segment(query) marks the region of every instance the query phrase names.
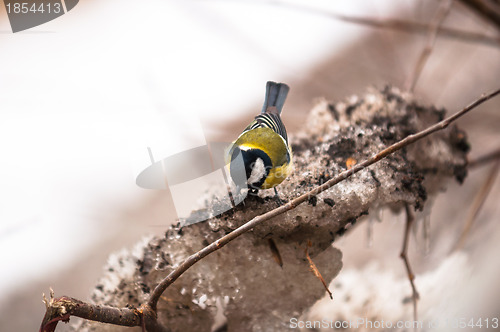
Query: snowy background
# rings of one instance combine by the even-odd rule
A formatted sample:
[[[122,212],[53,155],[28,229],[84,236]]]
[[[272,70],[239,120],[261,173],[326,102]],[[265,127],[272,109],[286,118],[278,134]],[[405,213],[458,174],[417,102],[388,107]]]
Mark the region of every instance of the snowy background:
[[[42,293],[52,286],[58,295],[68,295],[85,299],[109,253],[130,245],[149,233],[162,233],[175,218],[175,210],[168,193],[142,189],[135,185],[136,174],[149,165],[148,145],[158,159],[212,140],[232,140],[260,109],[266,80],[285,81],[292,87],[285,109],[284,120],[291,134],[299,128],[316,97],[343,98],[370,85],[382,86],[387,82],[401,85],[409,74],[426,41],[425,35],[402,34],[343,22],[305,9],[310,8],[320,12],[381,18],[394,17],[429,22],[435,10],[432,1],[226,1],[107,1],[82,1],[70,12],[53,21],[23,32],[12,34],[4,7],[0,9],[0,133],[2,179],[0,189],[0,326],[19,331],[34,331],[43,315]],[[423,100],[455,110],[465,105],[483,92],[497,88],[500,71],[500,48],[440,39],[415,91]],[[392,240],[374,237],[374,249],[366,249],[363,229],[356,230],[338,245],[344,252],[346,269],[364,268],[375,259],[395,270],[398,277],[405,277],[398,256],[403,223],[391,221],[377,231]],[[431,259],[417,250],[414,270],[418,273],[435,268],[459,232],[469,205],[485,176],[477,173],[471,175],[470,187],[456,187],[436,214],[454,224],[450,233],[437,226]],[[499,114],[491,107],[481,115],[473,113],[461,124],[471,130],[472,156],[500,146]],[[482,216],[485,230],[472,234],[470,254],[482,257],[499,248],[493,244],[499,237],[494,222],[500,214],[494,202],[500,186],[498,180]],[[445,23],[498,36],[498,32],[462,7],[455,5]],[[461,213],[449,207],[461,198]],[[499,270],[497,262],[485,275],[492,276]],[[498,313],[499,301],[485,305]],[[389,243],[395,246],[390,256],[385,254]],[[476,278],[474,285],[493,279]]]

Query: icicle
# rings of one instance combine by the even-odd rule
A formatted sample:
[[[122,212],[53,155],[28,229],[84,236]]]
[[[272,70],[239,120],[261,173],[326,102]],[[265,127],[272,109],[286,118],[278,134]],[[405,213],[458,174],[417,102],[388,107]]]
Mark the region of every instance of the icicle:
[[[374,222],[376,221],[380,223],[381,221],[382,223],[383,215],[383,209],[381,208],[375,208],[368,219],[367,226],[367,247],[370,248],[373,246],[373,232]]]
[[[430,250],[430,214],[424,216],[423,230],[424,242],[424,254],[427,255],[429,254]]]
[[[422,212],[423,226],[424,249],[424,255],[428,255],[430,251],[430,225],[431,217],[430,219],[432,208],[434,205],[435,198],[434,197],[430,197],[427,201],[424,208]]]
[[[374,217],[372,216],[371,215],[368,219],[367,226],[367,248],[371,248],[373,245],[373,231]]]

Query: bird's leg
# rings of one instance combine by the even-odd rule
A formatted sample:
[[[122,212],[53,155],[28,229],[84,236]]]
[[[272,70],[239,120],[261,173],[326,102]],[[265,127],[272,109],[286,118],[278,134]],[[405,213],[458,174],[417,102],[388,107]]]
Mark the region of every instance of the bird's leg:
[[[284,200],[283,202],[280,198],[277,190],[276,187],[274,187],[275,197],[278,204],[278,206],[280,206],[284,204]]]

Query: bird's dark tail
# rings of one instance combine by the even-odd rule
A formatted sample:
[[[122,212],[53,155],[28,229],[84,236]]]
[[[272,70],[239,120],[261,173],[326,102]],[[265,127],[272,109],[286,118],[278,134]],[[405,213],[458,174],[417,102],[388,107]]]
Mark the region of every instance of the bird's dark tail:
[[[268,80],[266,87],[266,92],[265,101],[262,109],[262,113],[274,113],[281,114],[283,106],[290,88],[284,83],[276,83]]]

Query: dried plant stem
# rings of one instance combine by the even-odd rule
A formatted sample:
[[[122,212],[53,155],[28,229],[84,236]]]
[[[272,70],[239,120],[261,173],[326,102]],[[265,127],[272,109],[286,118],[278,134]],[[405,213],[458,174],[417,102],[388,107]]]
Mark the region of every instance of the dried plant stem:
[[[309,266],[312,272],[316,278],[320,280],[327,293],[328,293],[331,300],[333,300],[333,295],[331,291],[329,290],[328,286],[314,262],[311,258],[308,252],[309,247],[311,244],[310,240],[307,245],[305,251],[306,259],[308,260]]]
[[[490,192],[496,177],[500,169],[500,160],[497,160],[491,169],[484,181],[474,200],[469,212],[465,225],[460,237],[455,246],[453,250],[458,250],[462,248],[473,224],[477,217],[487,197]]]
[[[343,21],[377,28],[394,30],[398,30],[403,32],[424,34],[429,32],[430,26],[425,23],[388,18],[380,19],[368,17],[353,17],[336,14],[331,14],[330,16]],[[489,46],[500,47],[500,37],[489,36],[479,33],[459,30],[446,27],[440,27],[439,35],[442,37],[446,37],[455,39],[470,43],[478,43]]]
[[[414,283],[415,276],[412,271],[409,260],[408,255],[408,250],[410,234],[411,228],[415,220],[415,216],[410,206],[407,203],[405,207],[406,213],[406,220],[404,236],[403,244],[400,256],[404,263],[412,290],[413,314],[414,321],[418,321],[417,310],[417,302],[419,298],[418,292]]]
[[[40,327],[40,331],[53,331],[58,321],[63,321],[68,320],[70,316],[80,317],[88,320],[92,320],[107,323],[124,326],[139,326],[141,322],[141,315],[140,311],[136,309],[122,308],[90,304],[70,297],[65,296],[58,298],[54,298],[54,294],[51,289],[50,300],[44,299],[47,309],[45,316]]]
[[[109,306],[97,305],[84,302],[77,299],[65,296],[58,298],[53,298],[53,294],[52,290],[50,302],[46,302],[47,310],[40,327],[40,332],[54,332],[58,321],[68,321],[71,315],[89,320],[121,326],[133,327],[136,326],[141,326],[143,331],[158,332],[167,332],[171,330],[158,323],[156,312],[149,307],[143,306],[137,309],[123,308],[118,308]]]
[[[485,164],[489,162],[494,161],[500,159],[500,148],[496,150],[471,160],[467,163],[469,168],[473,168],[484,165]]]
[[[500,30],[500,2],[493,0],[461,0],[461,2],[473,10],[474,10],[480,15],[488,21],[493,24]]]
[[[431,27],[429,24],[420,22],[388,18],[362,17],[351,16],[334,13],[323,10],[288,2],[274,2],[271,4],[276,4],[281,6],[285,6],[314,14],[328,17],[348,23],[356,24],[381,29],[395,30],[408,33],[428,34]],[[496,36],[490,36],[480,33],[455,29],[447,27],[440,27],[438,36],[450,38],[470,43],[477,43],[489,46],[500,47],[500,37]]]
[[[449,12],[451,8],[452,0],[443,0],[438,9],[429,27],[429,31],[428,35],[427,42],[418,59],[412,72],[407,81],[405,85],[407,91],[413,91],[420,75],[431,53],[437,37],[440,28],[444,20]]]

